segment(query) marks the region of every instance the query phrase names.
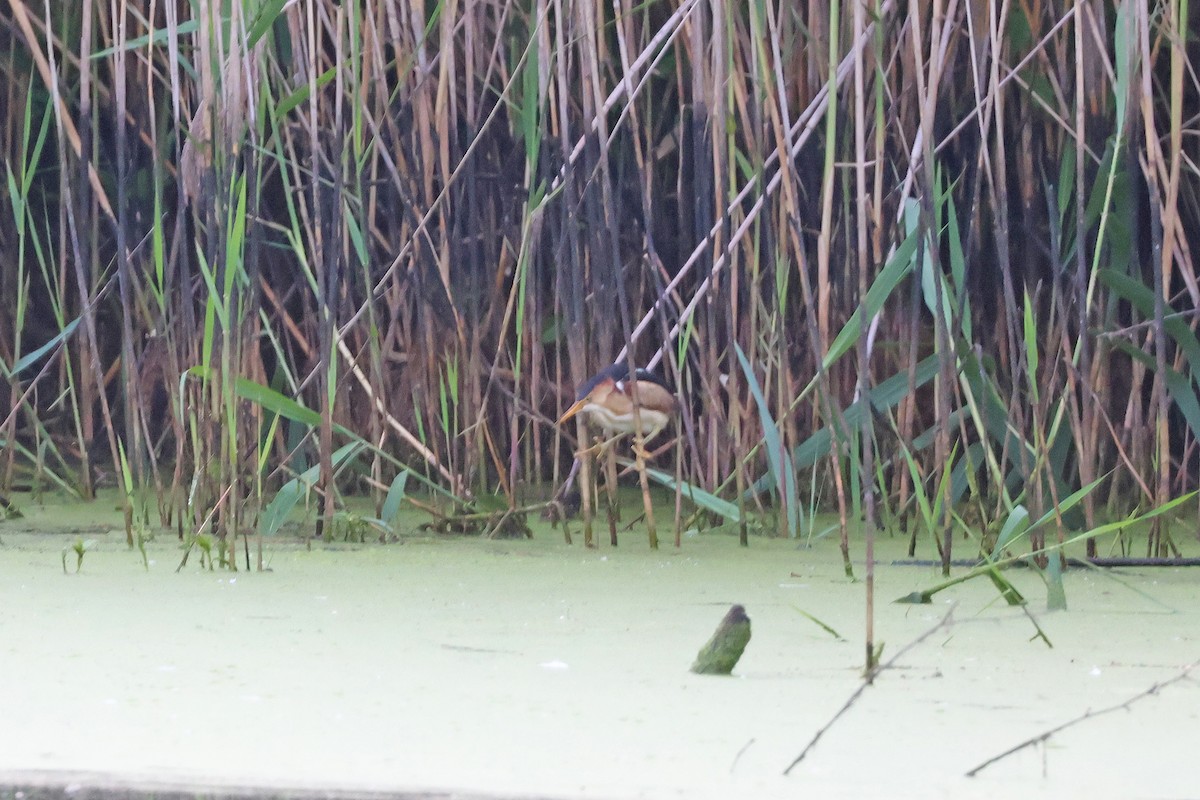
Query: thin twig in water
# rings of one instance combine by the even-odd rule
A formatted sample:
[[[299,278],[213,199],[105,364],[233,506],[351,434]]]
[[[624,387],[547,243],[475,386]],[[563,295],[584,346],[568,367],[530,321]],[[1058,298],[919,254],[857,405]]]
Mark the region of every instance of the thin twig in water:
[[[1041,639],[1048,648],[1053,649],[1054,646],[1031,612],[1029,610],[1026,604],[1022,602],[1018,606],[1036,630],[1036,634],[1029,640]]]
[[[1135,702],[1157,694],[1161,689],[1190,677],[1190,672],[1200,665],[1200,661],[1196,661],[1185,667],[1181,672],[1169,679],[1155,683],[1146,689],[1122,702],[1096,711],[1089,710],[1070,720],[1040,733],[981,763],[965,773],[966,777],[974,777],[984,769],[1026,748],[1044,743],[1056,734],[1079,723],[1120,710],[1129,710]]]
[[[750,747],[755,742],[755,738],[751,737],[743,746],[734,757],[730,767],[730,774],[733,773],[740,759],[743,755]]]
[[[951,606],[939,622],[899,650],[896,654],[865,677],[862,683],[827,723],[819,729],[801,752],[783,772],[785,776],[804,759],[815,746],[821,737],[855,704],[866,688],[872,684],[876,676],[895,665],[901,658],[936,632],[948,626],[952,618],[954,606]]]

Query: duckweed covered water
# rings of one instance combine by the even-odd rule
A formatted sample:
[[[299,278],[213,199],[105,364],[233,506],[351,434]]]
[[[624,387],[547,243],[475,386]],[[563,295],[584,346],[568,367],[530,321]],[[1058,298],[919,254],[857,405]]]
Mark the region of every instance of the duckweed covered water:
[[[861,684],[863,585],[845,580],[836,542],[824,538],[808,549],[786,540],[755,539],[747,550],[723,534],[688,536],[681,550],[649,551],[639,530],[625,536],[619,549],[567,547],[558,533],[538,528],[534,539],[502,542],[417,536],[389,545],[267,543],[268,572],[209,572],[195,558],[178,574],[179,543],[167,532],[148,544],[149,569],[127,548],[113,502],[52,508],[18,497],[26,516],[0,526],[0,786],[74,771],[105,774],[119,786],[145,781],[350,791],[457,791],[521,797],[664,798],[1096,796],[1195,797],[1194,749],[1200,729],[1200,683],[1180,681],[1120,712],[1087,720],[968,779],[963,774],[992,756],[1077,716],[1128,700],[1200,659],[1200,569],[1070,570],[1065,578],[1069,612],[1047,613],[1043,581],[1030,569],[1007,572],[1030,602],[1025,610],[1005,606],[990,583],[972,580],[919,607],[888,602],[939,581],[932,568],[880,566],[876,630],[885,661],[953,610],[953,622],[911,650],[871,685],[787,778],[781,773]],[[742,604],[753,621],[753,637],[731,678],[700,676],[687,671],[699,648],[732,603]],[[60,554],[81,535],[95,540],[78,574],[63,575]],[[903,557],[904,541],[883,536],[880,561]],[[1035,640],[1031,613],[1055,646]],[[800,612],[804,611],[840,634],[836,639]]]

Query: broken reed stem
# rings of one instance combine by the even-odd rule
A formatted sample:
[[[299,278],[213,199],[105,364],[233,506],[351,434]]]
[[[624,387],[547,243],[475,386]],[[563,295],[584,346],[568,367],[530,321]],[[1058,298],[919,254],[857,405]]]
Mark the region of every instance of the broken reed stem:
[[[788,775],[809,753],[828,730],[851,709],[868,687],[873,684],[875,677],[893,666],[908,653],[938,631],[950,625],[955,607],[953,604],[937,623],[901,649],[891,658],[866,675],[859,687],[851,694],[843,705],[825,725],[818,729],[799,755],[784,769],[783,775]]]
[[[1083,722],[1121,710],[1129,710],[1133,704],[1156,694],[1166,687],[1190,678],[1190,673],[1200,665],[1200,660],[1190,664],[1173,677],[1153,684],[1146,689],[1119,703],[1094,711],[1090,709],[1072,719],[1044,731],[1017,744],[1005,751],[982,762],[965,773],[965,777],[974,777],[988,767],[1027,748],[1047,742],[1054,735]]]

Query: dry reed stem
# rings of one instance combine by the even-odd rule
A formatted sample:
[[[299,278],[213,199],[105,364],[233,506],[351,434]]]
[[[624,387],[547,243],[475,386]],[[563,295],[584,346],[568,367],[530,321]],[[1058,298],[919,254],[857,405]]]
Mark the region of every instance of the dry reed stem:
[[[9,5],[25,39],[28,48],[45,86],[49,88],[57,111],[56,121],[62,128],[76,158],[82,160],[83,156],[82,141],[71,115],[59,90],[59,84],[56,75],[33,32],[24,3],[20,0],[9,0]],[[116,221],[116,216],[93,163],[89,159],[87,176],[93,192],[106,216],[112,221]],[[50,11],[47,5],[47,16]]]

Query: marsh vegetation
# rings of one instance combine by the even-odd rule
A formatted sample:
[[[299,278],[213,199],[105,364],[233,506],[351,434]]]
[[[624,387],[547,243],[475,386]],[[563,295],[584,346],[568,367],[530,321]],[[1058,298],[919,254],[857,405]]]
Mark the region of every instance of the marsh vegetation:
[[[119,485],[130,546],[143,526],[173,528],[190,543],[207,543],[227,570],[237,535],[272,532],[303,494],[321,499],[314,534],[330,533],[346,492],[372,496],[371,526],[414,499],[437,518],[521,512],[565,478],[578,442],[554,423],[587,377],[622,356],[664,373],[683,401],[674,447],[651,476],[682,491],[677,527],[812,537],[819,512],[835,512],[845,570],[881,527],[948,572],[954,556],[1029,554],[1059,583],[1054,550],[1073,537],[1098,556],[1091,532],[1140,516],[1151,522],[1112,547],[1152,559],[1181,555],[1169,521],[1196,486],[1200,452],[1197,232],[1200,228],[1196,9],[1183,0],[1143,3],[745,2],[286,0],[37,3],[13,0],[0,13],[0,139],[6,188],[0,200],[0,491],[52,488],[88,499],[105,480]]]

